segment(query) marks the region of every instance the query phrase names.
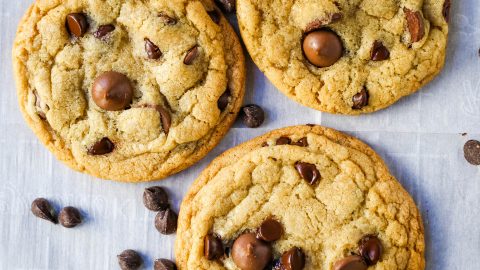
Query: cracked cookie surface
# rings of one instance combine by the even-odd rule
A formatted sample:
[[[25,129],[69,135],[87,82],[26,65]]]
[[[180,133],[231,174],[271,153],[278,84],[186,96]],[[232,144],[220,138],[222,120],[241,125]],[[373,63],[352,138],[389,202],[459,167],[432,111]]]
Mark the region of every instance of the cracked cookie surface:
[[[450,0],[348,0],[290,0],[286,1],[274,0],[239,0],[237,4],[237,14],[242,37],[253,60],[279,90],[292,99],[306,106],[326,112],[344,114],[357,114],[377,111],[394,103],[403,97],[412,94],[434,78],[443,68],[447,41]],[[309,42],[310,35],[327,30],[336,34],[344,46],[331,47],[332,42],[318,37],[310,49],[302,51],[302,43]],[[316,53],[330,55],[324,62],[314,58]],[[369,95],[359,94],[365,90]]]
[[[358,255],[358,244],[372,235],[379,239],[383,248],[382,256],[369,269],[398,269],[421,270],[425,268],[424,251],[424,230],[420,214],[412,198],[389,172],[381,158],[368,146],[354,138],[334,130],[318,126],[296,126],[273,131],[229,150],[217,158],[201,173],[182,202],[179,218],[175,251],[177,263],[180,269],[239,269],[227,251],[222,257],[218,250],[219,243],[209,246],[210,260],[205,256],[206,237],[214,235],[223,241],[224,247],[229,247],[236,238],[246,232],[255,231],[266,219],[273,217],[283,225],[283,235],[272,244],[273,258],[277,259],[288,250],[299,247],[305,254],[305,269],[331,270],[353,253]],[[308,172],[308,167],[298,164],[311,164],[318,170],[317,181],[311,181],[315,175]]]
[[[38,0],[29,9],[20,23],[13,50],[13,58],[19,103],[25,119],[44,144],[61,160],[74,169],[102,178],[126,181],[144,181],[164,178],[193,164],[209,152],[220,140],[234,121],[243,99],[245,75],[243,51],[236,34],[211,1],[181,0],[172,1],[108,0]]]

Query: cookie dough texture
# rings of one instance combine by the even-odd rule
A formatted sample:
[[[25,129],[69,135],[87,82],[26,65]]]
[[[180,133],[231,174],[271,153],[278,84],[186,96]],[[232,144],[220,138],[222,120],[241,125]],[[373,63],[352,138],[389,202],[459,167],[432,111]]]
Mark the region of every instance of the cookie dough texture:
[[[204,256],[204,236],[210,233],[216,233],[226,242],[234,240],[242,232],[257,228],[267,218],[273,216],[284,225],[284,234],[273,246],[275,259],[292,247],[300,247],[306,254],[306,270],[331,270],[336,261],[357,251],[357,243],[364,235],[373,234],[378,236],[384,247],[384,252],[379,262],[371,269],[420,270],[425,269],[424,250],[424,231],[421,217],[411,197],[390,173],[381,159],[371,148],[356,139],[339,132],[319,126],[297,126],[274,131],[238,146],[224,153],[210,164],[194,183],[183,202],[180,211],[175,252],[178,266],[182,269],[237,269],[230,257],[222,261],[208,261]],[[313,187],[303,180],[293,166],[298,161],[315,164],[321,175],[321,180]],[[275,145],[275,140],[285,135],[295,142],[306,136],[308,143],[307,147],[292,145]],[[266,141],[269,146],[262,146]]]
[[[242,37],[251,56],[255,62],[277,88],[290,98],[306,106],[322,111],[341,114],[357,114],[377,111],[394,103],[403,97],[413,93],[434,78],[443,67],[447,42],[448,24],[443,14],[449,0],[410,0],[286,0],[238,0],[237,5],[237,14]],[[312,27],[329,29],[337,33],[344,45],[344,54],[334,65],[324,68],[318,68],[308,62],[302,51],[302,40],[307,31],[311,31]],[[417,42],[413,42],[406,17],[406,10],[418,12],[423,23],[424,36]],[[390,59],[382,61],[371,61],[372,46],[377,39],[390,51]],[[365,87],[369,93],[369,105],[358,110],[353,109],[352,97]]]
[[[184,169],[199,160],[217,144],[233,123],[243,99],[245,75],[243,53],[239,40],[225,18],[221,17],[219,24],[215,23],[207,12],[216,9],[211,1],[181,0],[153,0],[149,1],[131,0],[37,0],[28,10],[20,23],[14,45],[13,58],[20,107],[26,120],[35,133],[56,157],[74,169],[102,178],[126,181],[143,181],[163,178]],[[134,86],[134,93],[131,108],[119,111],[105,111],[95,104],[91,96],[92,85],[96,77],[106,71],[115,71],[126,75]],[[65,25],[66,16],[71,13],[85,13],[88,19],[89,29],[83,37],[75,38],[70,35]],[[115,145],[114,151],[106,155],[96,156],[88,155],[88,149],[103,137],[108,137]],[[145,50],[145,38],[157,45],[162,53],[160,60],[149,59]],[[167,134],[155,105],[168,111],[171,117],[171,126]],[[101,38],[96,38],[93,33],[102,25],[114,24],[116,30]],[[230,93],[229,104],[223,111],[218,108],[217,100],[227,89]],[[189,50],[198,45],[199,53],[191,65],[184,64],[184,59]],[[164,16],[175,18],[173,23]]]

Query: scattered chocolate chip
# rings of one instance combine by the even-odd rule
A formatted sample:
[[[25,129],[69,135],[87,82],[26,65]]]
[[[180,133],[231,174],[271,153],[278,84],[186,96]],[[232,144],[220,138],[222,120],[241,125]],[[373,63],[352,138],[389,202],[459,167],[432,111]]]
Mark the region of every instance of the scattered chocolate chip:
[[[475,165],[480,165],[480,142],[476,140],[470,140],[465,143],[464,148],[464,156],[465,158],[470,164]]]
[[[93,33],[94,37],[98,39],[102,39],[102,40],[111,32],[115,30],[115,26],[110,24],[108,25],[103,25],[99,26],[99,28]]]
[[[276,141],[276,145],[287,145],[291,143],[293,141],[290,138],[282,136],[283,137],[278,138]]]
[[[376,264],[380,259],[382,255],[383,251],[383,246],[380,240],[376,236],[372,235],[367,235],[362,238],[359,242],[359,252],[361,256],[363,256],[364,259],[368,266],[370,266]]]
[[[176,270],[177,268],[174,262],[171,261],[167,259],[158,259],[154,261],[154,270]]]
[[[82,37],[87,31],[89,26],[86,18],[85,14],[81,13],[71,13],[67,15],[66,20],[67,30],[68,28],[69,33],[75,37]]]
[[[412,43],[420,41],[424,36],[425,34],[424,24],[422,15],[419,11],[415,11],[415,12],[406,8],[404,8],[405,16],[406,14],[407,26],[411,36],[411,41]]]
[[[281,223],[276,220],[272,218],[267,218],[261,225],[258,229],[256,235],[257,238],[264,241],[268,242],[272,242],[277,240],[280,239],[283,233],[283,227]]]
[[[147,38],[144,39],[145,43],[145,50],[149,59],[154,59],[154,60],[158,59],[162,56],[162,52],[160,50],[158,46],[157,46]]]
[[[337,261],[334,265],[334,270],[365,270],[369,267],[367,265],[361,256],[356,255],[352,255]]]
[[[78,209],[74,207],[70,206],[67,206],[62,209],[59,214],[59,221],[61,225],[67,228],[72,228],[80,224],[81,224],[82,220],[81,219],[81,215]]]
[[[307,147],[308,145],[308,141],[306,137],[302,138],[296,142],[292,144],[294,145],[303,147]]]
[[[157,186],[153,186],[145,189],[143,195],[143,201],[146,208],[150,210],[155,211],[165,210],[169,208],[168,195],[165,190],[161,187]]]
[[[174,18],[163,12],[160,12],[158,15],[166,25],[175,25],[177,23],[177,19]]]
[[[451,1],[452,0],[445,0],[442,11],[442,13],[447,23],[449,22],[450,18]]]
[[[232,248],[232,258],[234,262],[240,269],[245,270],[253,270],[264,269],[267,264],[272,260],[272,247],[268,244],[262,240],[258,240],[253,233],[247,233],[238,237],[235,241]]]
[[[229,100],[231,96],[230,90],[228,88],[220,97],[217,102],[217,107],[222,111],[228,106]]]
[[[241,117],[243,122],[247,127],[254,128],[258,127],[263,123],[265,119],[265,115],[263,109],[259,106],[254,104],[250,104],[243,107],[241,111]]]
[[[37,198],[32,202],[31,206],[31,210],[33,214],[37,217],[44,219],[56,224],[57,222],[56,214],[54,209],[49,202],[49,201],[43,198]]]
[[[303,162],[297,162],[295,165],[296,171],[300,174],[303,179],[307,181],[310,185],[313,185],[317,183],[320,179],[320,173],[314,164],[307,163]]]
[[[143,263],[143,261],[141,257],[136,251],[130,249],[124,251],[120,254],[117,256],[120,267],[123,270],[135,270],[140,268]]]
[[[369,97],[369,95],[366,89],[364,87],[361,91],[353,96],[352,99],[353,104],[352,109],[359,110],[357,109],[361,109],[364,107],[368,105]]]
[[[299,248],[295,247],[282,254],[281,259],[281,269],[284,270],[300,270],[304,268],[305,264],[305,255],[303,251]]]
[[[196,45],[188,51],[184,59],[184,63],[185,65],[189,65],[193,64],[194,60],[198,57],[199,53],[199,49],[197,45]]]
[[[165,209],[167,210],[162,210],[158,212],[155,218],[155,226],[158,231],[162,234],[167,235],[175,233],[177,229],[177,215],[174,211],[170,209]]]
[[[205,258],[206,256],[208,260],[216,260],[221,258],[224,254],[224,247],[222,242],[220,238],[217,236],[213,234],[209,234],[205,236],[204,241],[204,252]]]
[[[219,24],[221,19],[221,14],[215,9],[211,11],[208,11],[208,14],[214,23]]]
[[[115,111],[122,110],[129,106],[132,100],[133,96],[133,88],[130,81],[127,76],[118,72],[112,71],[103,73],[95,79],[92,89],[92,98],[95,103],[101,108],[105,110],[111,111]]]
[[[99,141],[92,145],[88,151],[88,154],[91,155],[104,155],[110,153],[114,150],[114,145],[112,141],[109,138],[105,137]]]
[[[371,60],[374,61],[381,61],[389,59],[390,55],[390,54],[389,50],[385,47],[381,41],[375,41],[371,52]]]
[[[343,47],[342,42],[338,35],[331,31],[327,30],[319,30],[308,33],[304,39],[302,47],[304,54],[310,63],[318,67],[327,67],[332,65],[338,61],[341,57],[343,53]]]
[[[235,0],[215,0],[216,3],[225,11],[229,13],[235,11]]]

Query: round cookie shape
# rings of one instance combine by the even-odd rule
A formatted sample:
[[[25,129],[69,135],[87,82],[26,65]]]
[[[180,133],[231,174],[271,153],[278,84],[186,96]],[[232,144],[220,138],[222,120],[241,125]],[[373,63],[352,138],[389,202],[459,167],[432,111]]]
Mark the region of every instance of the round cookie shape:
[[[449,28],[448,24],[451,0],[362,0],[354,1],[340,0],[336,1],[298,0],[276,1],[246,0],[237,2],[237,14],[241,33],[245,44],[254,61],[276,87],[290,98],[304,105],[324,112],[353,115],[372,112],[388,107],[403,97],[414,93],[434,78],[443,69]]]
[[[282,235],[260,243],[271,246],[273,255],[269,265],[274,269],[366,269],[370,267],[381,269],[402,269],[423,270],[425,266],[424,253],[425,249],[423,224],[418,209],[410,196],[390,173],[382,160],[370,147],[356,139],[340,132],[319,126],[310,125],[289,127],[273,131],[226,151],[212,162],[200,175],[193,184],[182,202],[179,215],[175,253],[178,269],[240,269],[251,264],[251,260],[241,260],[231,253],[237,248],[239,236],[248,239],[242,242],[242,247],[264,240],[258,232],[266,221],[273,219],[281,226]],[[300,162],[311,164],[319,171],[319,179],[313,183],[303,177],[294,166]],[[212,235],[223,244],[225,255],[213,257],[204,252],[205,242]],[[279,138],[290,138],[289,144],[277,144]],[[253,254],[254,244],[240,250]]]
[[[245,69],[242,47],[234,31],[211,0],[150,1],[102,0],[68,0],[64,1],[38,0],[28,10],[20,23],[13,48],[13,60],[20,107],[26,121],[38,137],[56,157],[74,169],[100,178],[133,182],[161,179],[187,168],[203,157],[221,140],[235,120],[244,97]]]

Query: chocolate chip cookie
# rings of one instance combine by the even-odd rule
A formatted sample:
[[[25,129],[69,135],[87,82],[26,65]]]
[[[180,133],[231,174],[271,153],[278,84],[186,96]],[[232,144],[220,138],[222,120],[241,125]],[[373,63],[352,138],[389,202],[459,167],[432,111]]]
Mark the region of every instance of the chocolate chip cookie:
[[[92,0],[38,0],[29,8],[20,24],[14,45],[13,55],[20,107],[27,122],[39,138],[59,159],[75,169],[98,177],[124,181],[145,181],[163,178],[188,167],[200,159],[214,147],[228,130],[236,117],[243,99],[245,78],[244,57],[240,43],[234,31],[212,1],[185,0],[167,1],[114,0],[110,1]]]
[[[242,36],[248,50],[254,61],[278,89],[292,99],[306,106],[322,111],[341,114],[358,114],[376,111],[391,105],[403,97],[412,94],[433,79],[440,71],[444,64],[447,41],[450,0],[358,0],[354,1],[338,0],[321,1],[317,0],[279,1],[265,0],[237,0],[237,13]]]
[[[418,209],[410,196],[390,173],[382,160],[371,148],[354,138],[331,129],[312,125],[291,127],[273,131],[229,150],[213,161],[192,185],[181,206],[179,217],[175,253],[179,269],[276,269],[355,270],[376,269],[400,269],[421,270],[425,268],[424,252],[425,248],[423,223]]]

